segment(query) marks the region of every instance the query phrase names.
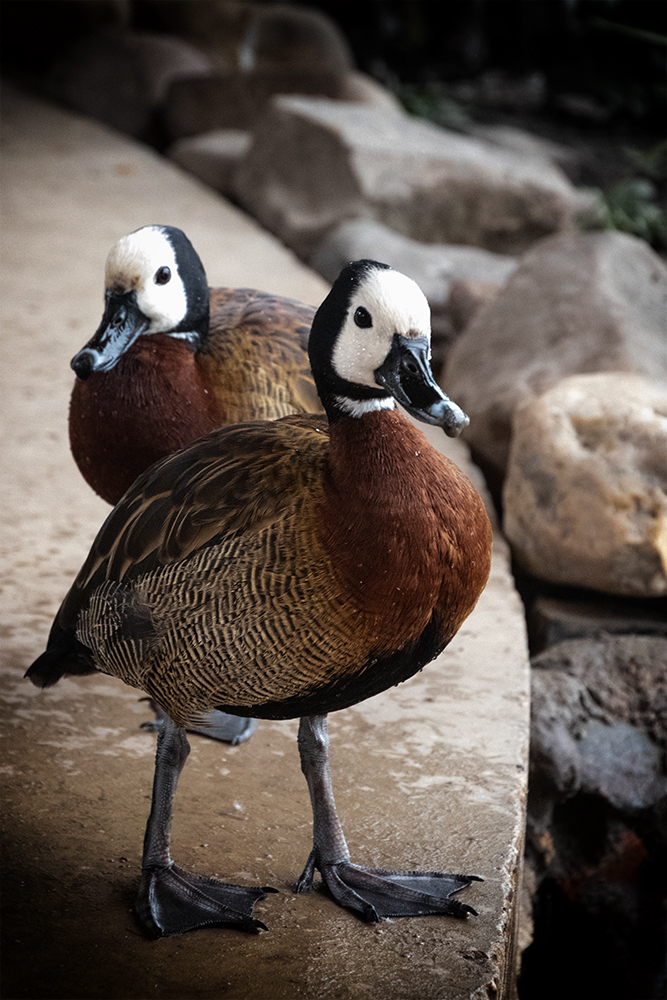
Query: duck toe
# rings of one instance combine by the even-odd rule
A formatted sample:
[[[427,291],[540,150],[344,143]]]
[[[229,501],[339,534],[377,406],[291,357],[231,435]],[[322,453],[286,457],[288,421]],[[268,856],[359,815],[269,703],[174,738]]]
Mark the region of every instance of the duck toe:
[[[149,937],[156,938],[180,934],[198,928],[213,925],[234,925],[238,929],[252,933],[258,933],[260,929],[267,930],[266,926],[252,915],[254,904],[276,890],[270,887],[245,887],[224,883],[211,878],[184,871],[178,866],[173,864],[166,868],[143,871],[139,892],[135,905],[136,913],[143,928]]]
[[[357,912],[367,921],[377,921],[382,918],[430,915],[445,915],[463,919],[470,914],[477,915],[477,911],[472,907],[452,897],[456,893],[467,887],[474,881],[482,881],[478,876],[449,874],[437,872],[403,871],[368,868],[348,862],[343,862],[336,864],[319,866],[323,882],[340,905]],[[307,889],[307,881],[303,877],[298,889]]]

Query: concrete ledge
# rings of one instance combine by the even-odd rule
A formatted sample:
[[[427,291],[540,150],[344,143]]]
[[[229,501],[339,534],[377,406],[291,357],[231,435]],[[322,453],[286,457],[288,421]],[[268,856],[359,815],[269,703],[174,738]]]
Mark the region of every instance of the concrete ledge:
[[[256,908],[270,930],[256,938],[216,928],[154,943],[144,940],[131,916],[151,784],[155,738],[138,728],[150,715],[135,691],[105,676],[65,681],[43,693],[22,679],[25,668],[44,647],[50,622],[108,509],[84,484],[68,452],[66,418],[72,380],[68,360],[96,328],[102,309],[103,264],[115,238],[150,221],[183,226],[201,254],[212,284],[251,285],[318,303],[327,289],[324,283],[245,216],[156,154],[100,126],[6,89],[4,94],[3,263],[2,465],[4,510],[1,579],[3,589],[2,657],[4,877],[4,998],[230,998],[240,1000],[316,997],[456,1000],[512,996],[514,927],[522,850],[528,730],[528,663],[521,605],[512,587],[505,544],[498,539],[490,583],[475,611],[444,656],[407,683],[331,718],[334,783],[339,809],[354,858],[365,863],[471,872],[486,878],[464,894],[480,915],[464,922],[432,917],[364,925],[320,893],[295,897],[292,888],[310,849],[310,808],[295,743],[296,723],[263,723],[249,743],[233,750],[196,737],[176,800],[173,855],[187,868],[280,889]],[[460,465],[469,467],[465,448],[436,436]]]

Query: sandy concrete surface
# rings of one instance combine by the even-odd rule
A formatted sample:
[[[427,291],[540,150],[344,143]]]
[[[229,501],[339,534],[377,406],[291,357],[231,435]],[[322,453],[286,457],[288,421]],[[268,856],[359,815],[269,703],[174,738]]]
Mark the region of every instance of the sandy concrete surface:
[[[334,790],[354,860],[375,865],[475,873],[486,878],[462,896],[480,912],[463,923],[443,916],[364,924],[319,892],[296,896],[292,890],[310,849],[311,815],[295,742],[296,722],[263,723],[248,743],[234,749],[192,736],[192,752],[176,796],[173,854],[181,864],[232,881],[273,886],[280,890],[255,908],[270,930],[255,937],[216,927],[156,942],[144,939],[132,914],[153,768],[155,737],[139,728],[151,715],[137,692],[104,675],[65,681],[43,693],[22,678],[26,668],[44,646],[53,616],[108,509],[85,485],[69,454],[65,419],[73,379],[67,362],[95,330],[102,313],[104,259],[115,238],[148,222],[172,223],[185,229],[203,258],[211,284],[256,286],[318,304],[327,286],[251,220],[157,155],[110,130],[5,88],[3,106],[2,395],[2,616],[1,703],[3,720],[3,990],[5,1000],[121,998],[371,998],[420,1000],[510,996],[512,934],[522,841],[527,743],[528,669],[522,610],[509,578],[505,545],[498,541],[490,583],[477,608],[445,655],[407,683],[331,718]],[[463,465],[468,461],[464,447],[438,432],[431,436]]]

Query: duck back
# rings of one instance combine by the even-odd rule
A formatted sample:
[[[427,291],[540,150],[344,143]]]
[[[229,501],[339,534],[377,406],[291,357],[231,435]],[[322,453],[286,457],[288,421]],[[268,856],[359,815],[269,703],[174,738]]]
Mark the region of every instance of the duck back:
[[[215,395],[225,425],[257,419],[275,419],[295,413],[321,413],[323,408],[314,385],[307,354],[308,336],[315,310],[294,300],[241,288],[241,289],[211,289],[211,319],[210,336],[197,353],[197,362],[203,376]]]

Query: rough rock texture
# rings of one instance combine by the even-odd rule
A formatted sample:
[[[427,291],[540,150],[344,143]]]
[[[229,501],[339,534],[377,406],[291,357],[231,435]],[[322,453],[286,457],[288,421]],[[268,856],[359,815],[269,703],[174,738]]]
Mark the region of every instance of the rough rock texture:
[[[535,807],[572,797],[578,791],[599,795],[619,810],[639,810],[656,804],[667,792],[666,754],[667,746],[667,637],[605,634],[596,639],[565,640],[533,659],[531,723],[531,792],[534,815],[541,811]]]
[[[589,637],[599,637],[601,633],[661,635],[667,637],[667,598],[652,601],[599,596],[592,599],[569,600],[539,595],[531,604],[527,616],[530,650],[536,654],[566,639]]]
[[[520,265],[490,307],[478,315],[452,349],[447,368],[447,387],[472,419],[465,437],[491,479],[502,479],[506,467],[514,408],[523,398],[543,392],[565,376],[581,372],[620,371],[634,372],[667,382],[667,267],[645,242],[618,232],[564,233],[543,240],[522,258]]]
[[[234,173],[250,146],[252,139],[250,132],[236,129],[218,129],[206,133],[177,140],[168,150],[166,155],[180,166],[222,194],[231,192]]]
[[[562,642],[533,660],[531,747],[527,833],[528,853],[538,886],[534,897],[535,939],[524,955],[521,984],[535,996],[560,997],[656,998],[665,996],[665,858],[667,854],[667,638],[651,636],[609,636]],[[551,970],[545,986],[544,969]]]
[[[604,373],[566,378],[541,396],[527,400],[515,411],[512,442],[503,494],[504,529],[519,563],[532,574],[555,583],[575,585],[620,595],[654,597],[667,594],[667,384],[659,388],[636,376],[622,373]]]
[[[307,259],[328,230],[348,218],[371,217],[408,236],[422,241],[472,245],[510,254],[524,249],[542,235],[565,228],[571,221],[577,200],[572,186],[558,169],[476,139],[461,135],[395,111],[312,98],[275,97],[257,129],[254,145],[237,176],[237,196],[261,222]]]
[[[454,280],[451,285],[448,303],[451,322],[453,327],[457,334],[461,333],[480,311],[484,307],[494,300],[503,283],[491,281],[475,279]]]
[[[382,261],[406,274],[419,284],[432,306],[447,302],[452,282],[467,279],[490,282],[499,285],[505,282],[517,266],[514,258],[474,247],[424,243],[401,234],[379,222],[367,218],[346,221],[329,233],[312,257],[311,263],[327,280],[333,281],[345,264],[351,260],[369,258]]]
[[[174,139],[222,128],[253,129],[275,95],[280,94],[312,95],[343,101],[377,103],[386,110],[393,107],[392,100],[380,85],[375,85],[361,74],[341,71],[325,66],[262,68],[248,70],[220,71],[204,76],[199,75],[175,80],[169,91],[162,110],[163,126],[168,136]]]
[[[469,279],[479,286],[485,285],[481,296],[494,294],[516,268],[516,260],[512,257],[473,247],[423,243],[404,235],[373,219],[360,218],[345,221],[329,233],[314,253],[310,263],[324,277],[332,282],[345,264],[351,260],[367,258],[381,261],[408,275],[419,284],[429,300],[432,316],[434,370],[438,372],[445,363],[448,351],[460,329],[453,320],[449,291],[457,284]],[[471,312],[475,307],[468,303]]]
[[[180,77],[197,78],[212,72],[212,64],[206,55],[185,41],[170,36],[122,29],[107,29],[88,35],[72,44],[55,69],[51,83],[54,95],[73,108],[138,138],[151,139],[156,110],[165,97],[172,81]]]

